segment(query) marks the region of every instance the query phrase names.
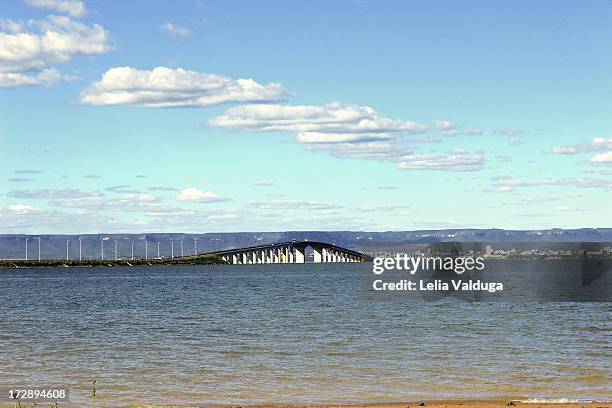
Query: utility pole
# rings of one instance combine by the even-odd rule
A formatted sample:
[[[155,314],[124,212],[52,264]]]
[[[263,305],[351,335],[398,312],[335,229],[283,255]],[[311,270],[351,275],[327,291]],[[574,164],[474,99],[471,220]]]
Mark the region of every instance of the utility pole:
[[[117,261],[118,259],[117,242],[116,238],[114,241],[114,260]]]
[[[197,238],[194,238],[194,256],[197,255]]]
[[[158,240],[157,245],[157,259],[160,259],[160,243]]]
[[[82,261],[82,239],[80,238],[78,238],[79,244],[79,261]]]
[[[132,240],[131,243],[131,260],[134,260],[134,240]]]
[[[38,261],[41,261],[41,239],[42,238],[38,237]]]
[[[26,237],[25,240],[25,259],[27,262],[28,258],[28,239],[30,238]]]
[[[175,241],[171,240],[171,259],[174,259],[174,242]]]
[[[66,259],[68,262],[69,258],[69,246],[70,240],[68,240],[70,239],[66,240]]]
[[[102,238],[101,241],[101,260],[104,260],[104,238]]]
[[[148,242],[145,237],[145,260],[148,260]]]

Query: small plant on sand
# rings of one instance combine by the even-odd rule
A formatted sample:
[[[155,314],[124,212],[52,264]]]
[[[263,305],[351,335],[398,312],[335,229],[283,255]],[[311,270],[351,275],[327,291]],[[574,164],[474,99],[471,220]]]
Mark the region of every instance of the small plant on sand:
[[[96,387],[95,389],[96,380],[94,377],[92,380],[92,405],[91,403],[92,408],[96,407],[95,406],[95,401]]]

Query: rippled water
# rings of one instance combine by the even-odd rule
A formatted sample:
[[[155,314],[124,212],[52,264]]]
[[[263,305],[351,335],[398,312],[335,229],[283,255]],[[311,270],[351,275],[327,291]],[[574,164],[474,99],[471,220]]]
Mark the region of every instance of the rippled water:
[[[119,268],[0,270],[0,386],[68,386],[71,391],[71,406],[83,406],[88,396],[91,377],[97,378],[97,397],[104,407],[126,406],[131,403],[224,404],[359,402],[454,398],[556,397],[612,399],[612,347],[611,343],[612,307],[609,303],[467,302],[447,297],[434,302],[413,299],[373,301],[364,295],[361,275],[371,273],[368,264],[307,264],[301,265],[205,266]]]

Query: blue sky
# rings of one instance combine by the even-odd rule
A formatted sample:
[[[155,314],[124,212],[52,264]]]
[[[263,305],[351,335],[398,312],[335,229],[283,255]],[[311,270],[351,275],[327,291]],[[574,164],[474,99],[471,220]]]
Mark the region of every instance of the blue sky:
[[[339,1],[335,2],[237,1],[149,1],[11,0],[0,3],[0,231],[9,233],[182,232],[306,230],[398,230],[440,228],[542,228],[610,227],[610,194],[612,190],[612,3],[607,1],[569,2]]]

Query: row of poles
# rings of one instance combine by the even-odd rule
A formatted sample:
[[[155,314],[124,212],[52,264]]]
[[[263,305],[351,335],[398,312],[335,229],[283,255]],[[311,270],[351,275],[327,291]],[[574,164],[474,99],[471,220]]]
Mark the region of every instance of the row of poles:
[[[111,239],[107,237],[100,239],[101,245],[101,260],[104,260],[104,242]],[[118,260],[118,240],[114,238],[114,260]],[[66,239],[66,260],[70,260],[69,251],[71,239]],[[25,260],[28,261],[28,242],[31,237],[25,237]],[[35,237],[38,241],[38,261],[41,261],[41,237]],[[79,247],[79,261],[82,261],[82,239],[78,237]],[[148,242],[145,238],[145,260],[149,260],[148,253]],[[180,240],[180,249],[181,257],[184,257],[184,246],[183,244],[184,240]],[[131,260],[134,260],[134,241],[132,238],[131,243]],[[170,240],[171,244],[171,258],[174,259],[174,240]],[[198,240],[195,238],[193,239],[194,245],[194,256],[197,255],[197,244]],[[161,242],[157,240],[157,258],[160,258],[160,246]]]

